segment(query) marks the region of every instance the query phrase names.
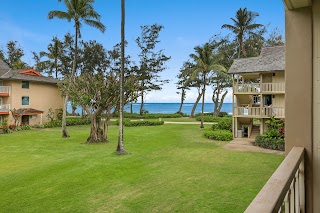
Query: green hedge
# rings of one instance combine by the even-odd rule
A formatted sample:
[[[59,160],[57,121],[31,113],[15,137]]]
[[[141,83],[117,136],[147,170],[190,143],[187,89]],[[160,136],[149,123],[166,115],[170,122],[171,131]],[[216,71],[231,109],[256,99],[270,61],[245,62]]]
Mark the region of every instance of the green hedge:
[[[131,114],[129,113],[124,113],[124,117],[126,118],[137,119],[150,119],[167,118],[179,118],[183,116],[180,114],[159,114],[161,113],[155,114],[145,114],[141,115],[136,113]]]
[[[232,132],[232,119],[221,119],[217,124],[213,124],[211,129],[214,130],[226,130],[230,132]]]
[[[87,118],[67,118],[66,121],[66,125],[68,126],[85,125],[91,124],[91,120]],[[43,124],[39,124],[32,126],[35,128],[46,128],[61,127],[62,125],[62,121],[60,120],[54,120]]]
[[[254,144],[257,146],[264,148],[276,150],[279,150],[284,151],[285,147],[285,143],[284,138],[271,138],[264,134],[257,136]]]
[[[163,125],[164,123],[164,121],[147,121],[149,120],[142,121],[138,120],[140,121],[130,121],[130,119],[126,118],[124,120],[124,126],[128,127],[145,126],[152,126]],[[117,120],[116,124],[119,125],[119,120]]]
[[[233,139],[233,135],[230,131],[226,130],[209,130],[204,133],[204,136],[209,139],[221,141],[231,141]]]
[[[204,116],[204,122],[218,122],[222,120],[231,120],[232,122],[232,117],[222,117],[208,116]],[[201,121],[201,116],[197,116],[196,119],[197,121]]]

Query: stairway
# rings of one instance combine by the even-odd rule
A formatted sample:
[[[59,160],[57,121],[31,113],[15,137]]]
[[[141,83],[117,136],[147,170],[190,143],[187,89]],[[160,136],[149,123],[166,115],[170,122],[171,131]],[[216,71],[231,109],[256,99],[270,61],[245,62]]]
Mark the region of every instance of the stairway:
[[[250,137],[251,139],[255,139],[256,137],[256,136],[260,135],[260,126],[258,125],[254,125],[253,124],[252,129]]]

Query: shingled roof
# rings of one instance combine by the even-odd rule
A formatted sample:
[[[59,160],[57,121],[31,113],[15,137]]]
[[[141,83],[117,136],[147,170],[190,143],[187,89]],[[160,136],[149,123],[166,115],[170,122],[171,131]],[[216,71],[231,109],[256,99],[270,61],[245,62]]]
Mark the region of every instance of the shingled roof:
[[[21,80],[39,82],[50,83],[54,84],[58,83],[58,80],[51,77],[40,76],[27,74],[28,73],[23,73],[24,70],[14,70],[10,69],[8,65],[4,62],[1,59],[0,62],[0,81],[1,79],[12,80]]]
[[[252,73],[256,72],[261,73],[261,72],[265,72],[284,71],[285,69],[285,50],[284,46],[276,46],[272,47],[266,47],[262,48],[261,52],[259,57],[245,58],[239,59],[235,59],[233,63],[228,72],[230,74]]]

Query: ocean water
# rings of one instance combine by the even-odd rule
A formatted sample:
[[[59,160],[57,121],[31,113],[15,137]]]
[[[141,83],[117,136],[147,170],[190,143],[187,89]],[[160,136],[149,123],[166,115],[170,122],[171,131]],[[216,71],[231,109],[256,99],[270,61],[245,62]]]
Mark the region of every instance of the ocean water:
[[[175,113],[177,112],[180,106],[180,103],[145,103],[144,106],[145,110],[146,110],[150,113],[164,113],[168,114]],[[182,108],[182,112],[186,114],[191,114],[193,103],[185,103]],[[222,112],[226,112],[230,114],[232,113],[232,103],[224,103],[221,110]],[[204,112],[213,112],[214,103],[205,103],[204,106]],[[134,103],[133,106],[133,112],[135,113],[139,113],[140,107],[140,103]],[[197,113],[201,112],[201,109],[202,105],[200,102],[197,107],[195,112]],[[130,105],[126,105],[125,107],[125,111],[130,112]],[[75,111],[80,114],[81,114],[81,109],[80,107]],[[71,112],[71,105],[68,105],[68,112]]]

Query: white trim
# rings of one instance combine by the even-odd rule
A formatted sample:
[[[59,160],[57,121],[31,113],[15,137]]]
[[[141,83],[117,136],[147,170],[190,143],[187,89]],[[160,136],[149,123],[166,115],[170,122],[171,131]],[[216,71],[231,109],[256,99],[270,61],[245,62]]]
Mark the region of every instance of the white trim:
[[[30,106],[30,96],[22,96],[21,99],[21,105],[24,106]],[[28,105],[24,105],[22,102],[23,97],[28,97],[29,99],[29,104]]]

